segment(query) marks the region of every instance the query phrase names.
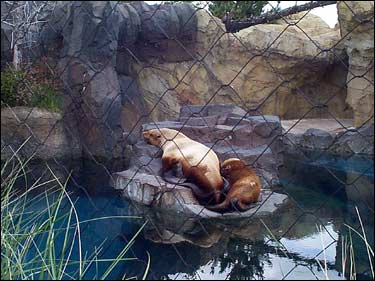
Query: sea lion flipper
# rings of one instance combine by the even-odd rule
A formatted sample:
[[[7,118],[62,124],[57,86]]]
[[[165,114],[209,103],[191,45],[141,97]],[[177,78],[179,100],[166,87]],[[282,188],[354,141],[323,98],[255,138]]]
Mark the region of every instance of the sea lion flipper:
[[[237,204],[238,208],[241,212],[248,211],[248,210],[256,207],[258,205],[252,204],[246,204],[240,201],[238,201]]]

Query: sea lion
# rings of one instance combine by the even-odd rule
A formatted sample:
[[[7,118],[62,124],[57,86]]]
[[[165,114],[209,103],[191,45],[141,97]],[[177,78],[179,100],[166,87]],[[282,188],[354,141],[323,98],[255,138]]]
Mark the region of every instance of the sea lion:
[[[161,174],[163,178],[165,173],[170,170],[176,165],[181,165],[183,176],[197,186],[198,189],[191,187],[194,194],[201,203],[210,204],[216,204],[220,202],[221,197],[221,193],[224,187],[224,182],[220,173],[220,163],[216,154],[213,150],[202,144],[191,139],[182,133],[172,129],[166,128],[148,130],[143,132],[143,138],[148,143],[157,146],[163,150],[162,161],[162,169]]]
[[[207,209],[221,213],[229,210],[233,208],[234,210],[245,211],[251,208],[251,204],[257,202],[259,198],[261,186],[259,178],[251,168],[246,166],[244,162],[237,158],[231,158],[224,161],[221,166],[221,174],[229,181],[230,187],[229,191],[224,201],[219,204],[212,206],[206,206]]]

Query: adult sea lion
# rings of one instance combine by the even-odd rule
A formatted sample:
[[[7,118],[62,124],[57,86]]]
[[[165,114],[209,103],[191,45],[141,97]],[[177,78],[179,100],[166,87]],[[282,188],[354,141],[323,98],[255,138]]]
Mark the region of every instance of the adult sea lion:
[[[216,154],[213,150],[202,144],[191,139],[182,133],[172,129],[164,128],[159,129],[153,129],[143,132],[143,138],[148,143],[157,146],[163,150],[162,161],[162,169],[161,174],[163,178],[165,173],[177,165],[181,165],[183,176],[196,185],[199,189],[190,186],[194,194],[200,202],[203,201],[208,204],[216,204],[220,202],[221,197],[221,193],[224,187],[224,182],[220,173],[220,163]]]
[[[241,211],[245,211],[251,208],[251,204],[257,202],[259,198],[261,186],[259,178],[251,168],[246,166],[244,162],[237,158],[231,158],[226,160],[222,163],[221,170],[221,174],[229,181],[230,187],[229,191],[224,201],[216,205],[210,206],[206,206],[207,209],[221,213],[232,209]]]

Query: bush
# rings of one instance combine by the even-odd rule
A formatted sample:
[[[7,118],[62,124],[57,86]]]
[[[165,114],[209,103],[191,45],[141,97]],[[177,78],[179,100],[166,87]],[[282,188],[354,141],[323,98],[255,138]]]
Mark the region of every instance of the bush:
[[[30,106],[48,109],[55,112],[60,111],[61,107],[61,98],[56,95],[55,90],[51,87],[47,85],[37,85],[33,87],[33,94],[31,97]]]
[[[8,67],[7,69],[1,72],[1,107],[6,106],[14,107],[15,106],[26,106],[42,108],[54,111],[60,111],[62,105],[61,98],[56,93],[55,89],[50,85],[43,83],[39,83],[33,80],[32,75],[22,70],[17,70],[12,67]]]
[[[23,85],[23,81],[26,77],[26,73],[22,71],[18,71],[13,68],[9,68],[1,72],[1,105],[6,104],[10,106],[23,105],[27,103],[24,97],[19,94]]]

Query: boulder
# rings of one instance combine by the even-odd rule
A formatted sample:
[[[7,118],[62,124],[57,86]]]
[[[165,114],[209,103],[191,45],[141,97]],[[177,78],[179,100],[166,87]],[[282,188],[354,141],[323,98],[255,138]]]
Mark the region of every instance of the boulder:
[[[307,150],[324,151],[332,154],[344,156],[355,154],[362,154],[372,158],[374,154],[374,124],[367,124],[359,128],[353,128],[353,120],[347,119],[342,119],[338,120],[334,119],[305,119],[303,120],[288,120],[282,121],[283,131],[284,131],[283,142],[285,151],[292,152]]]
[[[187,4],[173,5],[149,5],[143,2],[125,3],[118,3],[109,1],[95,2],[91,1],[85,2],[78,1],[73,3],[65,2],[59,2],[40,34],[40,47],[37,51],[37,55],[54,56],[58,62],[58,70],[64,83],[65,108],[67,125],[71,128],[78,127],[79,137],[82,142],[86,154],[106,158],[126,158],[131,152],[128,141],[129,135],[124,136],[124,132],[139,133],[139,126],[143,113],[148,110],[146,103],[150,98],[146,95],[139,95],[137,75],[130,75],[130,62],[132,56],[140,59],[160,56],[167,60],[181,59],[183,49],[175,44],[171,44],[173,38],[186,42],[193,42],[196,23],[196,19],[192,16],[194,11],[193,7]],[[148,87],[154,87],[154,83],[150,83]],[[172,104],[167,103],[167,108]]]
[[[348,131],[338,133],[336,137],[332,146],[331,151],[337,154],[344,155],[361,154],[370,155],[368,156],[374,155],[374,124],[368,124],[356,130],[346,130]]]
[[[338,3],[341,34],[337,28],[331,30],[318,16],[302,13],[270,23],[253,26],[236,33],[226,33],[224,25],[204,9],[195,9],[192,5],[185,3],[158,5],[149,5],[143,2],[131,3],[104,1],[73,2],[58,2],[41,31],[35,52],[37,61],[41,56],[54,58],[58,67],[54,72],[59,73],[64,85],[65,107],[63,111],[67,127],[71,130],[78,126],[78,133],[86,154],[109,158],[123,158],[131,153],[132,137],[140,132],[141,124],[181,118],[181,122],[193,127],[216,124],[223,134],[232,130],[228,127],[239,121],[243,127],[237,131],[242,135],[251,125],[258,132],[250,142],[258,142],[257,136],[264,137],[273,130],[267,125],[255,126],[253,121],[240,119],[246,110],[247,116],[276,115],[283,119],[298,118],[308,112],[307,118],[323,118],[333,115],[338,118],[352,118],[354,110],[355,126],[371,116],[373,84],[373,31],[365,19],[373,10],[373,4],[358,4],[347,2],[363,20],[360,26],[345,36],[351,29],[357,17],[351,17],[344,2]],[[211,116],[205,120],[188,118],[189,111],[184,112],[179,109],[186,104],[197,105],[195,114]],[[199,112],[207,104],[212,105],[211,112]],[[237,104],[243,108],[238,112],[230,112]],[[226,104],[227,108],[216,109],[214,104]],[[233,141],[240,143],[245,141],[233,135]],[[344,44],[336,44],[343,36]],[[208,132],[200,127],[199,134]],[[354,74],[361,76],[352,79]],[[348,83],[348,96],[345,90]],[[318,105],[311,111],[313,104]],[[296,23],[288,26],[288,22]]]
[[[287,196],[280,194],[275,194],[269,189],[279,183],[278,170],[283,161],[282,157],[283,147],[280,139],[281,129],[280,119],[275,116],[250,116],[240,107],[216,104],[205,106],[182,106],[180,114],[180,118],[176,120],[148,123],[142,124],[142,130],[162,128],[168,128],[177,130],[194,140],[202,143],[209,147],[218,155],[220,162],[232,157],[239,158],[255,170],[262,183],[262,200],[253,206],[255,207],[243,213],[227,213],[223,215],[208,210],[200,205],[189,188],[179,185],[173,185],[165,182],[159,175],[162,168],[162,149],[144,142],[141,136],[132,146],[132,156],[130,157],[128,169],[122,172],[112,174],[111,184],[114,188],[122,191],[123,196],[141,205],[179,213],[188,216],[195,215],[201,218],[221,218],[250,217],[254,215],[271,214],[276,210],[277,204],[281,204]],[[176,236],[174,242],[189,240],[186,236]],[[162,240],[169,238],[171,233],[167,232],[158,238]]]
[[[302,135],[302,138],[300,144],[303,147],[310,149],[320,150],[324,150],[328,148],[332,143],[334,138],[329,132],[322,130],[318,129],[310,128]]]

